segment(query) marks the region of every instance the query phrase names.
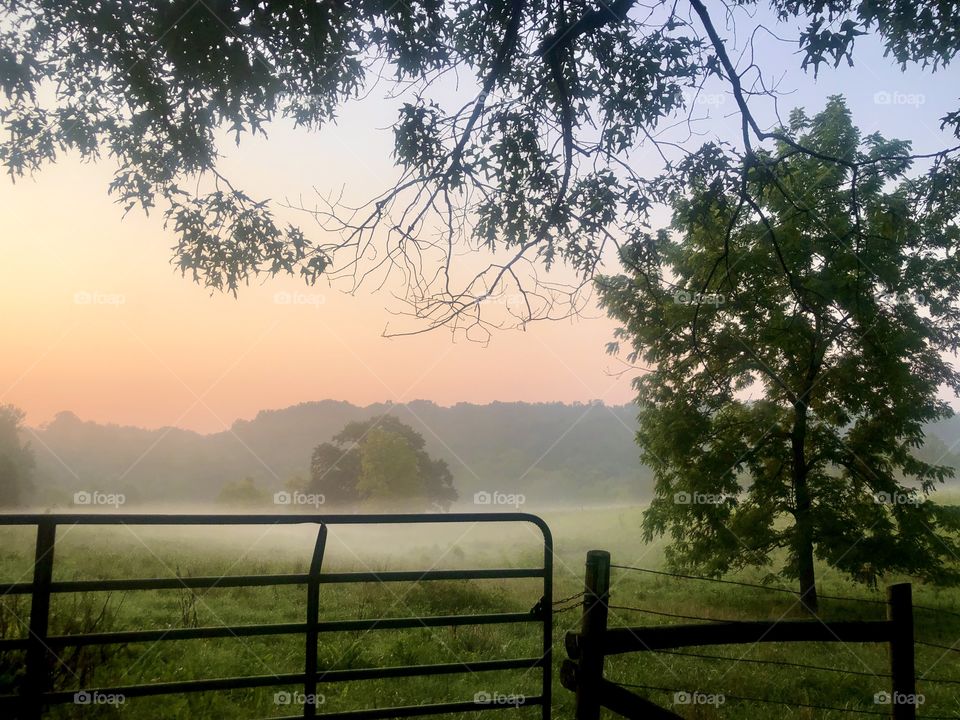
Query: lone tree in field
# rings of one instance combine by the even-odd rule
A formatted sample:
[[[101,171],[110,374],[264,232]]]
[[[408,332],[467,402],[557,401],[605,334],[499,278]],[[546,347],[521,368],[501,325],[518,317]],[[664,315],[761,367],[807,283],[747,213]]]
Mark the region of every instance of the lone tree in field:
[[[217,497],[218,502],[225,505],[248,507],[266,506],[270,500],[268,492],[256,484],[254,479],[248,476],[238,481],[228,481],[221,489]]]
[[[621,257],[628,274],[598,279],[603,305],[623,325],[617,336],[633,346],[632,358],[653,367],[637,379],[642,457],[656,472],[656,496],[644,518],[645,536],[671,535],[670,562],[710,573],[769,563],[775,550],[787,551],[781,574],[798,579],[805,605],[816,610],[815,560],[872,584],[885,571],[915,574],[932,581],[957,581],[958,513],[930,501],[926,495],[954,470],[918,458],[924,425],[953,414],[937,392],[960,390],[960,376],[943,357],[960,343],[960,258],[958,254],[960,187],[955,183],[932,186],[928,178],[911,176],[908,144],[876,135],[860,136],[842,99],[833,97],[815,118],[794,110],[784,131],[813,152],[804,154],[781,142],[771,153],[757,151],[745,180],[718,152],[683,166],[679,185],[667,180],[658,186],[674,208],[672,227],[625,246]],[[715,163],[708,174],[698,162]]]
[[[447,509],[457,497],[452,475],[445,461],[431,458],[426,451],[424,438],[412,428],[392,416],[386,415],[365,421],[349,423],[331,442],[318,445],[313,452],[308,490],[323,494],[327,502],[333,504],[348,504],[360,502],[370,505],[417,510],[436,508]]]
[[[783,58],[794,58],[799,71],[816,72],[854,59],[859,36],[872,34],[898,63],[938,70],[952,61],[960,44],[958,3],[858,2],[851,0],[740,0],[723,4],[692,0],[553,0],[356,2],[25,0],[0,5],[0,161],[14,179],[70,152],[86,160],[106,158],[117,167],[109,191],[125,209],[159,207],[176,238],[172,259],[178,269],[209,288],[235,292],[256,275],[290,273],[309,281],[344,278],[349,290],[371,275],[375,285],[398,273],[416,332],[444,325],[483,337],[491,327],[565,316],[583,306],[579,289],[588,285],[606,249],[638,239],[654,201],[633,155],[644,145],[673,167],[698,145],[708,119],[697,99],[707,82],[716,84],[742,121],[742,135],[722,147],[744,173],[754,144],[771,139]],[[394,144],[397,177],[367,201],[323,195],[285,210],[321,227],[315,232],[277,219],[278,204],[248,195],[218,169],[224,133],[238,142],[282,119],[313,130],[333,121],[345,102],[375,90],[395,99]],[[543,278],[542,271],[560,263],[574,272],[572,282]],[[922,119],[957,132],[960,112]],[[316,158],[323,187],[340,187],[335,174]],[[489,264],[467,256],[488,253]],[[506,294],[511,303],[487,302]],[[932,148],[945,156],[956,150]]]

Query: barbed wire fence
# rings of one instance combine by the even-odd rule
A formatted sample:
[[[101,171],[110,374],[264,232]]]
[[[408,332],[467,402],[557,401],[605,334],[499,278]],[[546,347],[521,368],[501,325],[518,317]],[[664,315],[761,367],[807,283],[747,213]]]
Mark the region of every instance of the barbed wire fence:
[[[712,662],[741,663],[751,666],[766,666],[805,671],[891,680],[894,676],[890,672],[840,667],[779,659],[736,657],[728,655],[654,647],[645,651],[658,655]],[[725,701],[806,709],[857,716],[870,715],[890,718],[890,710],[873,710],[759,696],[716,692],[703,692],[706,695],[722,695]],[[737,586],[760,591],[792,595],[799,601],[801,594],[797,591],[771,585],[610,563],[612,569],[680,580]],[[955,624],[958,628],[957,640],[951,645],[925,638],[914,638],[913,643],[916,648],[940,652],[938,662],[947,654],[960,654],[960,612],[927,604],[913,603],[912,610],[928,615],[937,621]],[[673,612],[653,607],[611,603],[608,596],[604,605],[610,610],[713,625],[742,622],[734,619]],[[604,680],[604,684],[666,694],[689,694],[689,689],[634,682]],[[591,598],[591,592],[585,590],[554,602],[554,614],[561,614],[577,608],[586,608],[586,604]],[[889,600],[817,593],[820,599],[876,607],[889,605]],[[960,687],[960,677],[928,676],[919,672],[915,680],[922,686]],[[960,708],[949,715],[925,713],[917,714],[918,720],[957,720],[960,716]],[[679,717],[668,713],[662,717]]]

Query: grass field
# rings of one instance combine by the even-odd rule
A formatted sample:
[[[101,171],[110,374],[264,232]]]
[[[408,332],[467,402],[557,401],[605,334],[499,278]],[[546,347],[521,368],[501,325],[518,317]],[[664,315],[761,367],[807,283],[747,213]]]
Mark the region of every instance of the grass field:
[[[856,714],[744,702],[735,695],[884,713],[888,706],[874,704],[874,695],[888,689],[886,648],[882,646],[803,643],[799,645],[729,646],[699,651],[732,660],[701,659],[661,653],[624,655],[608,659],[607,678],[620,682],[669,688],[671,692],[637,691],[689,718],[842,718]],[[307,528],[110,528],[72,527],[58,533],[55,579],[79,579],[306,572],[315,532]],[[301,585],[257,588],[151,591],[54,597],[51,633],[260,623],[303,622],[306,596]],[[300,636],[161,642],[64,655],[57,669],[57,690],[231,676],[302,672],[305,652]],[[535,566],[542,561],[538,532],[533,526],[457,526],[331,528],[323,570],[406,569]],[[319,667],[333,669],[539,656],[539,624],[331,633],[320,636]],[[527,611],[538,601],[541,586],[537,579],[321,586],[321,619],[336,619]],[[804,618],[793,597],[785,593],[613,570],[611,604],[694,616],[737,619]],[[641,542],[639,508],[544,512],[556,540],[555,599],[581,591],[584,555],[591,548],[610,550],[614,563],[651,568],[662,567],[662,545]],[[320,684],[324,712],[454,700],[471,700],[479,692],[529,696],[538,693],[539,673],[514,671],[377,681]],[[49,717],[258,718],[296,714],[298,707],[277,703],[276,691],[297,691],[288,687],[126,700],[122,705],[61,706]],[[4,583],[30,579],[34,529],[0,529],[0,577]],[[925,697],[920,716],[960,717],[960,686],[919,680],[918,689]],[[960,615],[917,611],[917,638],[949,646],[960,639]],[[960,654],[920,647],[916,658],[919,677],[960,680]],[[880,605],[827,600],[820,611],[824,619],[881,619],[885,609]],[[24,598],[4,597],[0,627],[3,637],[23,637],[30,610]],[[960,591],[914,586],[915,602],[960,614]],[[821,569],[823,593],[882,600],[882,593],[857,586]],[[564,658],[562,635],[578,625],[579,607],[555,615],[555,664]],[[611,625],[662,624],[679,620],[633,611],[611,610]],[[0,655],[0,693],[10,693],[17,683],[21,655]],[[762,659],[846,668],[858,674],[843,674],[747,662]],[[571,717],[572,694],[555,683],[553,703],[555,718]],[[674,704],[674,691],[722,695],[711,704]],[[538,708],[519,709],[519,717],[537,717]],[[760,573],[738,578],[756,582]]]

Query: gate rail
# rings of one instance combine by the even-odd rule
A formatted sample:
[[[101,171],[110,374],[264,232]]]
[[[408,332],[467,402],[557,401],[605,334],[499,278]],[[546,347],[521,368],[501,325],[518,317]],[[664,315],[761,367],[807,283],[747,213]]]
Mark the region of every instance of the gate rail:
[[[51,691],[50,661],[54,648],[196,639],[304,634],[306,645],[304,672],[263,676],[244,676],[84,689],[89,693],[122,694],[125,698],[302,684],[305,698],[316,697],[317,683],[541,668],[541,694],[524,698],[523,705],[467,701],[380,708],[319,714],[329,720],[370,720],[431,715],[455,712],[540,706],[543,720],[550,720],[552,653],[552,612],[553,540],[548,526],[540,517],[525,513],[448,513],[436,514],[302,515],[280,514],[235,515],[87,514],[0,514],[0,525],[37,526],[33,580],[25,583],[0,584],[0,595],[32,595],[28,637],[0,640],[0,652],[26,650],[26,675],[21,694],[0,696],[0,709],[12,710],[26,720],[41,718],[46,706],[73,703],[75,691]],[[58,526],[95,525],[211,526],[218,525],[318,525],[318,532],[308,573],[161,578],[53,581],[54,551]],[[307,589],[307,616],[305,622],[55,635],[49,635],[50,598],[53,593],[272,586],[305,585]],[[543,534],[543,566],[528,568],[362,572],[321,572],[328,525],[491,523],[497,522],[533,523]],[[543,629],[541,657],[333,670],[322,670],[317,667],[318,634],[327,632],[520,623],[541,622]],[[320,585],[338,583],[393,582],[520,578],[543,578],[542,598],[530,612],[319,621]],[[307,701],[302,713],[288,718],[317,718],[317,705]]]

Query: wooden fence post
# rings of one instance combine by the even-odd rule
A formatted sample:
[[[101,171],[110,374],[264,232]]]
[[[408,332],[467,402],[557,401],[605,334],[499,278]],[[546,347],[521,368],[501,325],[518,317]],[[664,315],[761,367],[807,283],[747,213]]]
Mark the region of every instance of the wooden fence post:
[[[603,676],[604,657],[603,642],[607,627],[608,614],[610,553],[602,550],[592,550],[587,552],[585,575],[585,592],[581,625],[578,680],[575,705],[575,720],[598,720],[600,713],[600,695]]]
[[[892,626],[890,645],[890,663],[892,679],[891,716],[894,720],[915,720],[917,707],[916,700],[914,629],[912,605],[912,590],[910,582],[891,585],[888,589],[888,607],[887,616]]]

